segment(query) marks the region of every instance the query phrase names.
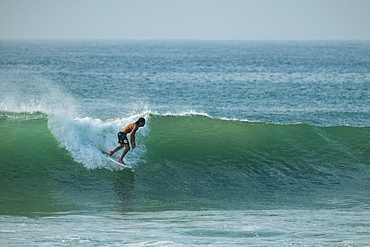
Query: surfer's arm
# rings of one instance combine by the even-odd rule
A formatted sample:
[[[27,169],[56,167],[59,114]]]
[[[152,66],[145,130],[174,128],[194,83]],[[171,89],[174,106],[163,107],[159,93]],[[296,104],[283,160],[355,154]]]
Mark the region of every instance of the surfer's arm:
[[[136,147],[135,136],[137,129],[138,131],[138,127],[135,123],[135,126],[130,134],[130,141],[132,149],[134,149]]]

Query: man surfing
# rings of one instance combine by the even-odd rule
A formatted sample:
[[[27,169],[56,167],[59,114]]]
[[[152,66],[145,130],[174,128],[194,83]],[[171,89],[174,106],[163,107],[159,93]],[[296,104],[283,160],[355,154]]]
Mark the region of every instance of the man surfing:
[[[132,123],[123,128],[118,134],[118,143],[120,143],[120,146],[116,147],[114,150],[109,152],[108,155],[111,156],[116,152],[125,147],[125,148],[118,162],[125,164],[123,160],[123,159],[127,153],[132,148],[132,149],[136,148],[135,135],[136,131],[140,128],[138,127],[143,127],[145,124],[145,120],[144,118],[140,118],[134,123]],[[129,141],[126,134],[130,134],[130,142]],[[131,147],[130,149],[130,144],[131,142]]]

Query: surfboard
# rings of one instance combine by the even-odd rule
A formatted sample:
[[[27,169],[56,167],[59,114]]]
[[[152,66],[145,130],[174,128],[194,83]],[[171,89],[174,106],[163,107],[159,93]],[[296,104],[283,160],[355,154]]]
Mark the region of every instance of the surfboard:
[[[110,156],[108,155],[109,151],[108,151],[97,145],[97,146],[103,155],[106,156],[107,159],[112,162],[124,168],[125,169],[135,170],[134,169],[133,167],[129,165],[123,164],[114,159]]]

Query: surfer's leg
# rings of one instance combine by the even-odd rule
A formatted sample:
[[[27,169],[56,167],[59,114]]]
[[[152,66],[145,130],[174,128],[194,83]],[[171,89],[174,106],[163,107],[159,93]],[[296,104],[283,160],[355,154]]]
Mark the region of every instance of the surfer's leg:
[[[116,152],[123,148],[125,145],[122,145],[121,143],[121,145],[117,147],[112,151],[109,152],[108,155],[111,156]]]
[[[123,160],[123,159],[127,153],[129,150],[130,152],[130,146],[126,144],[124,146],[125,148],[119,160],[117,161],[124,164],[125,164]]]
[[[123,148],[124,147],[128,146],[128,147],[130,151],[130,148],[128,144],[129,143],[128,141],[127,134],[123,132],[119,132],[117,136],[118,136],[118,143],[120,143],[120,146],[116,147],[114,150],[109,152],[108,155],[111,156],[116,152]],[[123,152],[126,154],[128,151],[128,150]],[[123,158],[122,156],[120,160],[124,159]],[[122,163],[124,162],[122,161],[118,161]]]

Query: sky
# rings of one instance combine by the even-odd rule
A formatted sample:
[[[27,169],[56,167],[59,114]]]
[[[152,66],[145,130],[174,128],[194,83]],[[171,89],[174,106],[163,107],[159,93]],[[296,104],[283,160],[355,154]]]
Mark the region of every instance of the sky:
[[[370,40],[370,0],[0,0],[0,39],[151,39],[231,40]]]

